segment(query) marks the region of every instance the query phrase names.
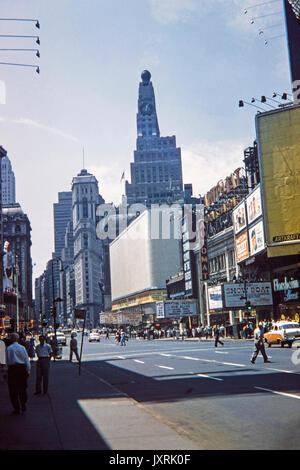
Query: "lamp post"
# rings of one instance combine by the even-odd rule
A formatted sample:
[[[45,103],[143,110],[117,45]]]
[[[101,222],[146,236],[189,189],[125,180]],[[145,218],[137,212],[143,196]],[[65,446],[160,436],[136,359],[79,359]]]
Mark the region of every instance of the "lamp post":
[[[19,329],[20,318],[19,305],[19,264],[18,260],[19,256],[17,255],[16,255],[16,330],[18,333]]]
[[[55,260],[61,263],[61,268],[60,273],[62,269],[62,260],[59,258],[55,258],[51,260],[51,266],[52,286],[52,308],[53,316],[54,330],[55,342],[57,339],[56,331],[57,329],[57,315],[56,302],[62,302],[62,299],[59,297],[55,299],[54,280],[54,276],[53,263]]]

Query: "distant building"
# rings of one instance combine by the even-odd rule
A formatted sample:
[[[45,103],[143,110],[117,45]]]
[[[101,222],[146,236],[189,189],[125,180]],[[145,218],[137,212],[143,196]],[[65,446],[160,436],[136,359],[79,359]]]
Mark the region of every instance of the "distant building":
[[[14,204],[16,201],[16,196],[15,177],[14,173],[12,169],[12,165],[10,160],[7,155],[1,159],[1,167],[2,189],[2,204]]]
[[[131,183],[126,182],[126,189],[127,203],[130,205],[134,203],[141,203],[148,206],[155,203],[171,203],[183,199],[183,189],[181,155],[181,149],[176,147],[176,136],[161,137],[158,122],[153,85],[151,81],[151,75],[149,71],[144,71],[141,76],[142,80],[139,86],[138,111],[137,118],[137,148],[134,154],[134,161],[131,165]]]
[[[289,54],[292,83],[300,80],[300,52],[299,48],[300,38],[300,0],[284,0],[284,5],[286,17],[286,22],[288,41],[288,48]],[[292,87],[296,89],[299,87],[299,83],[297,83]]]
[[[7,312],[12,314],[10,315],[15,318],[16,310],[16,304],[15,293],[17,289],[20,302],[20,322],[31,319],[33,306],[32,297],[32,270],[31,247],[31,227],[30,222],[27,216],[23,211],[20,205],[16,204],[4,205],[2,209],[4,249],[5,250],[4,261],[4,274],[3,279],[4,301],[8,306]],[[8,307],[13,304],[12,310]]]
[[[65,245],[65,237],[67,226],[70,222],[72,218],[72,194],[71,190],[66,192],[58,192],[58,203],[53,203],[54,224],[54,228],[55,256],[61,256],[61,252]]]
[[[99,315],[103,308],[104,304],[103,294],[101,288],[104,283],[104,257],[103,242],[97,238],[96,231],[96,209],[98,205],[104,203],[103,198],[99,195],[98,180],[84,169],[72,180],[72,201],[73,223],[74,247],[74,269],[76,300],[76,308],[86,310],[87,314],[87,327],[94,327],[98,325],[99,321]]]

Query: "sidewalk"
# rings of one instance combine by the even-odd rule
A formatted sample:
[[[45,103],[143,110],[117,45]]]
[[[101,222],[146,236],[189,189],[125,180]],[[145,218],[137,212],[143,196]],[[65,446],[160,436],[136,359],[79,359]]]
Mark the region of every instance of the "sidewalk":
[[[83,363],[80,377],[78,373],[78,364],[62,361],[51,362],[49,389],[49,394],[34,396],[35,368],[35,363],[33,363],[28,385],[28,394],[27,411],[22,415],[11,415],[12,409],[8,394],[7,384],[0,380],[0,450],[153,450],[173,449],[192,450],[198,449],[194,444],[178,434],[175,430],[146,412],[142,406],[97,376],[86,370]]]

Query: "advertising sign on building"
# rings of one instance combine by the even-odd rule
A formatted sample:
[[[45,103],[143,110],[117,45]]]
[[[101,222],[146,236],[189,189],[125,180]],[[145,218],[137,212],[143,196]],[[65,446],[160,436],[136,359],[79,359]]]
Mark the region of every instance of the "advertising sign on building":
[[[236,237],[235,241],[236,247],[236,255],[237,261],[238,263],[248,258],[249,256],[249,248],[248,243],[247,232],[245,232],[240,235]]]
[[[287,108],[257,115],[256,120],[257,135],[259,152],[258,157],[263,176],[261,183],[263,198],[262,198],[265,221],[267,251],[268,257],[273,257],[293,255],[299,255],[300,231],[300,213],[299,209],[300,191],[299,179],[300,175],[300,141],[299,136],[300,106],[292,106]]]
[[[258,253],[264,249],[265,248],[264,235],[263,225],[263,221],[261,221],[249,229],[250,251],[250,255],[252,256]]]
[[[246,307],[246,298],[250,303],[252,307],[260,306],[273,305],[272,291],[272,287],[270,282],[260,282],[256,283],[230,283],[224,284],[224,293],[225,307],[232,308],[236,307],[237,308]]]
[[[233,210],[233,219],[234,229],[235,233],[238,233],[246,227],[246,216],[245,203],[243,202]]]
[[[196,300],[187,301],[181,300],[176,301],[165,301],[156,303],[156,319],[167,318],[176,318],[178,319],[183,316],[188,316],[197,315],[197,304]]]
[[[223,307],[222,294],[222,287],[220,286],[216,286],[208,288],[208,295],[209,309],[212,310],[222,309]]]
[[[273,279],[273,287],[276,299],[277,299],[278,303],[293,301],[298,301],[300,297],[299,298],[300,290],[300,280],[287,277],[283,279],[285,280]]]
[[[246,201],[247,209],[247,215],[248,223],[249,225],[262,215],[262,208],[261,199],[260,186],[258,186],[248,197]]]

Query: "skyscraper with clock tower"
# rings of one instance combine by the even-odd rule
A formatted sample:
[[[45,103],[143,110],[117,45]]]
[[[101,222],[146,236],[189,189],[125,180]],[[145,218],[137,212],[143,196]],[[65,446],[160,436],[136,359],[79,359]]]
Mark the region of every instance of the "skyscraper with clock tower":
[[[137,121],[137,145],[134,155],[134,161],[131,165],[131,184],[126,180],[126,189],[127,203],[130,205],[134,203],[141,203],[149,207],[153,204],[162,203],[169,203],[169,204],[183,200],[182,164],[181,163],[181,149],[176,147],[176,136],[161,137],[157,116],[154,89],[152,84],[150,71],[144,70],[141,75],[142,80],[139,85],[139,91]]]

